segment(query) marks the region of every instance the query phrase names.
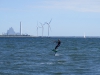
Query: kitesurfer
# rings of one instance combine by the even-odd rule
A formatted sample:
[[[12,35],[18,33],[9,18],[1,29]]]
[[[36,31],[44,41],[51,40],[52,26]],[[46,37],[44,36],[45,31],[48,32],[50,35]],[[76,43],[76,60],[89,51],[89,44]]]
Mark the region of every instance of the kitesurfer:
[[[57,45],[56,44],[55,50],[60,46],[61,42],[58,38],[58,41],[56,41]]]

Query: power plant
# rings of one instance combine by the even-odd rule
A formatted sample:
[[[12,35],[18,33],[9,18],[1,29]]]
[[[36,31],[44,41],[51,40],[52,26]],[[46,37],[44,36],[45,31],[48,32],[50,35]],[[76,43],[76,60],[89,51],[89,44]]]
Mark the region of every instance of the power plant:
[[[31,36],[27,34],[22,34],[22,30],[21,21],[19,27],[19,32],[15,32],[13,28],[11,27],[8,29],[6,33],[2,33],[2,35],[0,35],[0,37],[24,37],[29,36],[27,37]]]

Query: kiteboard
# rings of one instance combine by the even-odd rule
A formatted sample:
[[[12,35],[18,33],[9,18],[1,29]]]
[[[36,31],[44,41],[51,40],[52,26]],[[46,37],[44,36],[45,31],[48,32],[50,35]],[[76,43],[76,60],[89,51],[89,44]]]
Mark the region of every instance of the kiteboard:
[[[54,51],[56,54],[57,50],[55,49],[51,50]]]

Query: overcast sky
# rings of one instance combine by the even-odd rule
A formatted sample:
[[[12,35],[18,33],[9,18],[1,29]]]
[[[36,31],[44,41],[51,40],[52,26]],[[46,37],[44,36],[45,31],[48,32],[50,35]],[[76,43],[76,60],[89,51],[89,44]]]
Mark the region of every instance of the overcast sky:
[[[14,32],[19,32],[20,28],[20,20],[22,24],[22,33],[24,34],[29,33],[27,34],[37,36],[37,23],[38,21],[38,26],[41,27],[41,23],[45,24],[43,23],[47,22],[49,23],[52,18],[52,20],[50,24],[51,28],[50,32],[50,36],[83,36],[85,34],[87,36],[100,36],[100,0],[0,0],[0,34],[5,33],[6,33],[9,28],[12,27],[16,31]],[[43,35],[46,36],[48,35],[48,25],[45,25],[44,28],[44,33]],[[38,33],[38,35],[42,35],[42,28],[39,28]]]

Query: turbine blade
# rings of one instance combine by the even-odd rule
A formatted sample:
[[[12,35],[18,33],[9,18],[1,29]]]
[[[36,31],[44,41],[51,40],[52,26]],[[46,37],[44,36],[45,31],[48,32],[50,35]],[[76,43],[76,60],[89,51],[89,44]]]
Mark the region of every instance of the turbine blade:
[[[42,24],[45,25],[45,24],[46,23]]]
[[[52,20],[52,18],[49,23],[50,24]]]
[[[47,22],[43,23],[46,24],[46,23]]]
[[[42,23],[40,21],[39,23],[42,25]]]

